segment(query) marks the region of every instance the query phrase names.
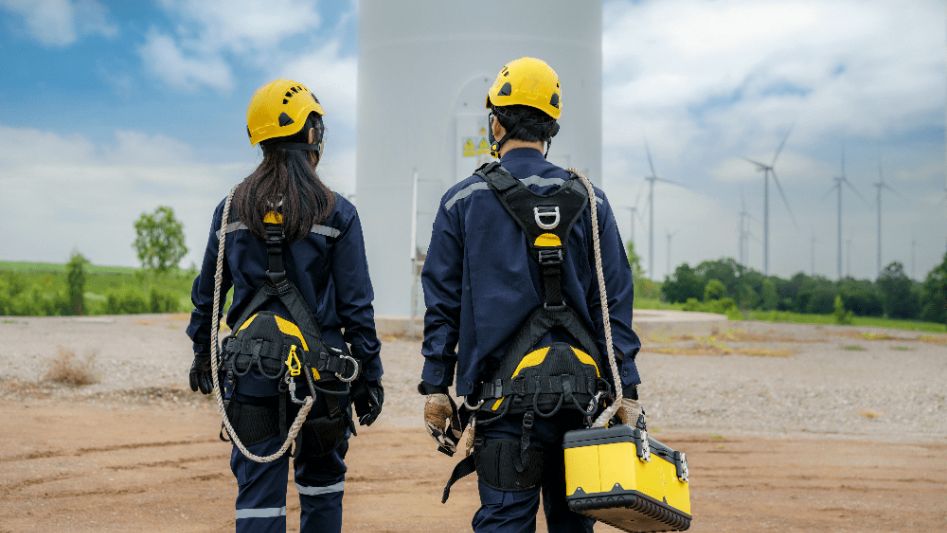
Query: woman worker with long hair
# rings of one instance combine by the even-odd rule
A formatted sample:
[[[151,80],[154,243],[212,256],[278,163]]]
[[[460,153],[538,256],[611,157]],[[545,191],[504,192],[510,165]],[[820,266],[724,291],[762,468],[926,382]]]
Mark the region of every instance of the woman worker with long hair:
[[[254,94],[247,112],[247,130],[251,143],[261,146],[263,161],[215,210],[201,271],[193,283],[192,298],[195,308],[186,332],[193,341],[194,358],[189,377],[192,390],[210,394],[218,383],[230,427],[224,432],[235,442],[230,464],[238,485],[236,504],[236,531],[285,531],[287,473],[292,449],[303,531],[341,531],[347,438],[353,432],[352,403],[362,425],[370,425],[380,413],[383,401],[382,370],[372,308],[373,295],[359,218],[355,206],[321,182],[316,170],[323,154],[325,135],[323,106],[305,84],[281,79],[264,85]],[[234,295],[225,321],[234,333],[222,343],[221,358],[212,364],[212,337],[216,272],[220,271],[217,290],[221,308],[230,286]],[[294,438],[293,421],[302,408],[310,409]],[[220,245],[225,246],[220,268],[217,263]],[[285,442],[295,444],[278,456]],[[308,395],[312,406],[302,406]],[[257,462],[269,454],[269,462]],[[212,368],[219,367],[216,381]]]

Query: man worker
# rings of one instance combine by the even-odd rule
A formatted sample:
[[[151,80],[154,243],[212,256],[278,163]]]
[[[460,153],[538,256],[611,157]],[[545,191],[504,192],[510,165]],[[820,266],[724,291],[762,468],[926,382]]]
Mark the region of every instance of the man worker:
[[[589,426],[612,392],[595,267],[588,193],[575,174],[546,160],[552,138],[558,133],[563,100],[557,73],[542,60],[525,56],[503,66],[487,96],[491,149],[500,162],[489,163],[447,191],[440,202],[422,275],[426,307],[423,352],[425,358],[419,391],[427,397],[423,415],[429,431],[445,453],[453,454],[460,436],[460,418],[447,388],[454,383],[475,432],[471,457],[459,464],[449,483],[476,468],[481,506],[471,522],[476,532],[533,531],[541,492],[550,532],[592,531],[593,520],[570,511],[566,502],[562,444],[564,432]],[[624,396],[618,415],[623,423],[635,423],[641,414],[636,387],[640,382],[634,359],[641,345],[631,326],[633,297],[632,274],[609,202],[602,191],[595,188],[601,249],[613,340]]]

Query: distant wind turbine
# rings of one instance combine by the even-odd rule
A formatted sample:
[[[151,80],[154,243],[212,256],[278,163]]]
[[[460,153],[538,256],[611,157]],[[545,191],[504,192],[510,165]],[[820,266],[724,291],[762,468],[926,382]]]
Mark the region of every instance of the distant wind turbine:
[[[666,234],[667,243],[666,256],[667,267],[666,270],[666,276],[670,276],[672,271],[671,266],[671,247],[672,239],[680,230],[676,230],[673,232],[668,231]]]
[[[775,153],[771,162],[767,164],[745,157],[743,159],[756,166],[757,171],[763,173],[764,183],[763,224],[763,266],[764,274],[769,274],[769,180],[771,176],[776,185],[781,198],[791,217],[794,225],[797,225],[789,203],[783,190],[774,168],[776,162],[793,128],[791,126],[784,136]]]
[[[649,185],[648,203],[649,217],[649,236],[648,265],[648,276],[654,276],[654,218],[655,214],[654,207],[654,188],[655,182],[663,182],[681,187],[686,188],[683,184],[675,181],[659,177],[656,173],[647,139],[645,145],[651,175],[645,178]]]
[[[738,250],[739,263],[744,266],[748,266],[749,262],[749,241],[752,236],[749,226],[749,221],[759,221],[747,211],[745,199],[741,186],[741,209],[739,213]]]
[[[818,240],[816,236],[814,229],[810,238],[810,275],[815,276],[815,247]]]
[[[848,187],[853,192],[864,202],[867,204],[867,200],[862,195],[852,184],[847,177],[845,166],[845,151],[843,146],[841,154],[841,175],[833,177],[834,185],[827,191],[826,196],[834,191],[837,192],[837,275],[838,279],[842,279],[843,275],[843,264],[842,247],[843,243],[842,230],[842,222],[843,218],[842,205],[842,197],[843,185]]]
[[[876,199],[877,219],[876,260],[877,274],[880,275],[882,268],[882,202],[883,190],[887,190],[901,196],[897,191],[885,182],[881,158],[879,157],[878,169],[879,179],[873,185],[876,189]]]
[[[630,212],[629,223],[629,238],[634,245],[636,245],[636,220],[640,219],[639,208],[641,198],[643,190],[643,187],[639,187],[637,196],[633,205],[629,206],[619,206],[618,209],[626,210]],[[636,251],[640,256],[640,251],[636,247]]]

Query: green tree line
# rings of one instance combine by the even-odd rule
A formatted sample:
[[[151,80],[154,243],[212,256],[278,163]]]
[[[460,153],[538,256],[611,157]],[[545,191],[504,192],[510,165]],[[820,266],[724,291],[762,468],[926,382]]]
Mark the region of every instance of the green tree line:
[[[848,277],[837,281],[821,276],[798,273],[787,279],[772,275],[768,276],[728,258],[701,262],[693,267],[686,263],[680,265],[660,286],[661,297],[664,301],[684,304],[685,309],[704,310],[732,314],[747,310],[785,311],[813,314],[835,314],[841,323],[852,316],[883,317],[901,319],[914,319],[947,324],[947,252],[942,262],[929,272],[921,283],[907,277],[901,262],[890,262],[875,281]]]

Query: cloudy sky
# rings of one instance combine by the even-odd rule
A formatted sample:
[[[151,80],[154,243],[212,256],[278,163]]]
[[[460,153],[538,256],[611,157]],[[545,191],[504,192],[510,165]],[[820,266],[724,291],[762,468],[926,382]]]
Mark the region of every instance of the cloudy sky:
[[[658,175],[681,182],[687,189],[658,183],[655,196],[655,275],[665,275],[667,233],[673,233],[671,263],[736,255],[741,194],[752,217],[762,219],[762,178],[741,156],[769,161],[785,132],[794,127],[776,167],[797,224],[771,189],[771,271],[784,275],[810,268],[810,240],[815,236],[815,271],[835,276],[835,196],[825,196],[839,170],[844,145],[848,177],[866,201],[845,190],[845,238],[851,240],[849,272],[862,278],[875,275],[874,187],[881,162],[887,181],[901,194],[885,196],[884,261],[902,260],[910,273],[913,240],[918,277],[943,255],[947,238],[947,198],[945,192],[945,99],[947,95],[945,8],[941,1],[884,2],[842,1],[609,1],[604,7],[604,184],[614,204],[646,206],[641,179],[649,173],[643,143],[649,142]],[[0,211],[0,260],[62,261],[76,248],[100,264],[134,264],[132,221],[140,212],[171,204],[185,223],[190,253],[184,264],[198,261],[205,243],[210,211],[231,184],[250,172],[258,158],[245,137],[245,106],[255,87],[277,76],[295,77],[315,88],[328,111],[328,154],[321,174],[340,192],[354,192],[354,135],[358,29],[354,3],[322,0],[105,2],[100,0],[0,0]],[[751,221],[749,265],[761,268],[761,224]],[[647,226],[639,220],[635,232],[640,248],[647,248]],[[621,212],[620,226],[627,235],[629,214]]]

